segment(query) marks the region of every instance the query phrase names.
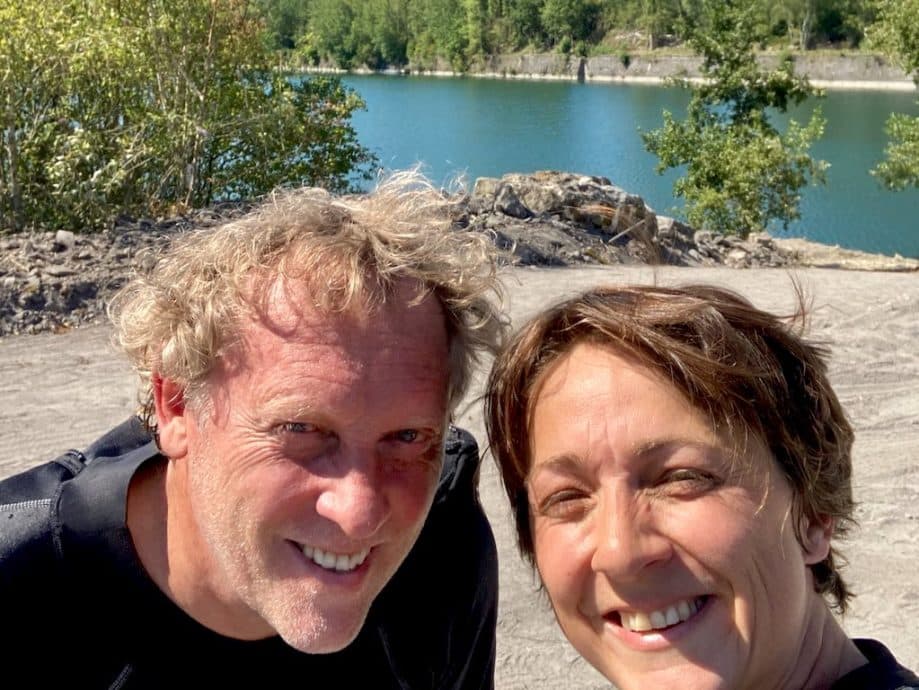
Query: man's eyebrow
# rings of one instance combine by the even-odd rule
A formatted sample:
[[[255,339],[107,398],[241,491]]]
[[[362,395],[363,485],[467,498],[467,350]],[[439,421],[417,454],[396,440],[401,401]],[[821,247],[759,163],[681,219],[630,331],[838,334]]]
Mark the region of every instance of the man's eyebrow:
[[[263,416],[273,417],[282,416],[286,418],[293,419],[306,416],[312,416],[316,414],[317,409],[316,405],[310,402],[301,400],[293,401],[283,398],[274,397],[260,405],[260,411]]]

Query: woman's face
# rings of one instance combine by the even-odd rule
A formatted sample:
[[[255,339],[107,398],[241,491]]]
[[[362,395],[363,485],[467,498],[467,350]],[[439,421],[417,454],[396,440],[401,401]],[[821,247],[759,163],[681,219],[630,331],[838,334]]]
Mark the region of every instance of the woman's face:
[[[621,690],[674,687],[693,689],[779,687],[789,680],[807,633],[827,611],[821,597],[814,592],[809,565],[825,558],[830,543],[824,530],[804,550],[795,538],[791,513],[791,491],[765,447],[751,438],[745,456],[732,466],[732,445],[713,431],[709,420],[658,374],[603,347],[581,343],[563,356],[547,371],[539,387],[531,417],[531,465],[527,483],[537,566],[561,627],[575,648]]]

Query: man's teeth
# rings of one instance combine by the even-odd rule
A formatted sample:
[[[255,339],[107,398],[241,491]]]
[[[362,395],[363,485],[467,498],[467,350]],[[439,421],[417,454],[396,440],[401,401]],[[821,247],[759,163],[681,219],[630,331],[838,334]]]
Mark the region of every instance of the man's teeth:
[[[303,545],[302,550],[305,556],[321,567],[330,570],[345,572],[353,570],[362,564],[369,554],[370,549],[365,549],[351,555],[343,554],[337,554],[307,545]]]
[[[698,611],[703,601],[700,597],[692,600],[683,600],[665,609],[648,613],[642,612],[624,612],[620,614],[622,626],[630,631],[639,632],[665,628],[671,626],[688,619]]]

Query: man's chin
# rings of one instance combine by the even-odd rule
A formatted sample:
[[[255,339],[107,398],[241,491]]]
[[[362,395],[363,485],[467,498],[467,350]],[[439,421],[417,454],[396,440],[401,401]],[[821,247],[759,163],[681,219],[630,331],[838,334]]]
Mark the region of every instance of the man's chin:
[[[339,616],[332,620],[322,619],[318,620],[314,617],[300,625],[292,625],[286,630],[278,630],[280,637],[290,646],[304,653],[311,654],[328,654],[341,651],[349,645],[356,639],[366,620],[366,612],[360,616],[354,616],[351,620],[345,621]]]

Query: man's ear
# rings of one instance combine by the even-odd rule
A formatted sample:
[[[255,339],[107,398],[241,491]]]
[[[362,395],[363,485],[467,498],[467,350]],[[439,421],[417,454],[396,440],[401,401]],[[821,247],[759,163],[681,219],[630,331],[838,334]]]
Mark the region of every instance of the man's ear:
[[[826,559],[830,552],[831,540],[836,522],[830,516],[819,516],[807,520],[806,529],[802,532],[804,560],[807,565],[814,565]]]
[[[188,452],[188,438],[187,434],[189,421],[187,413],[184,387],[171,379],[165,378],[155,373],[152,377],[152,386],[156,417],[159,446],[164,455],[170,458],[181,458]]]

